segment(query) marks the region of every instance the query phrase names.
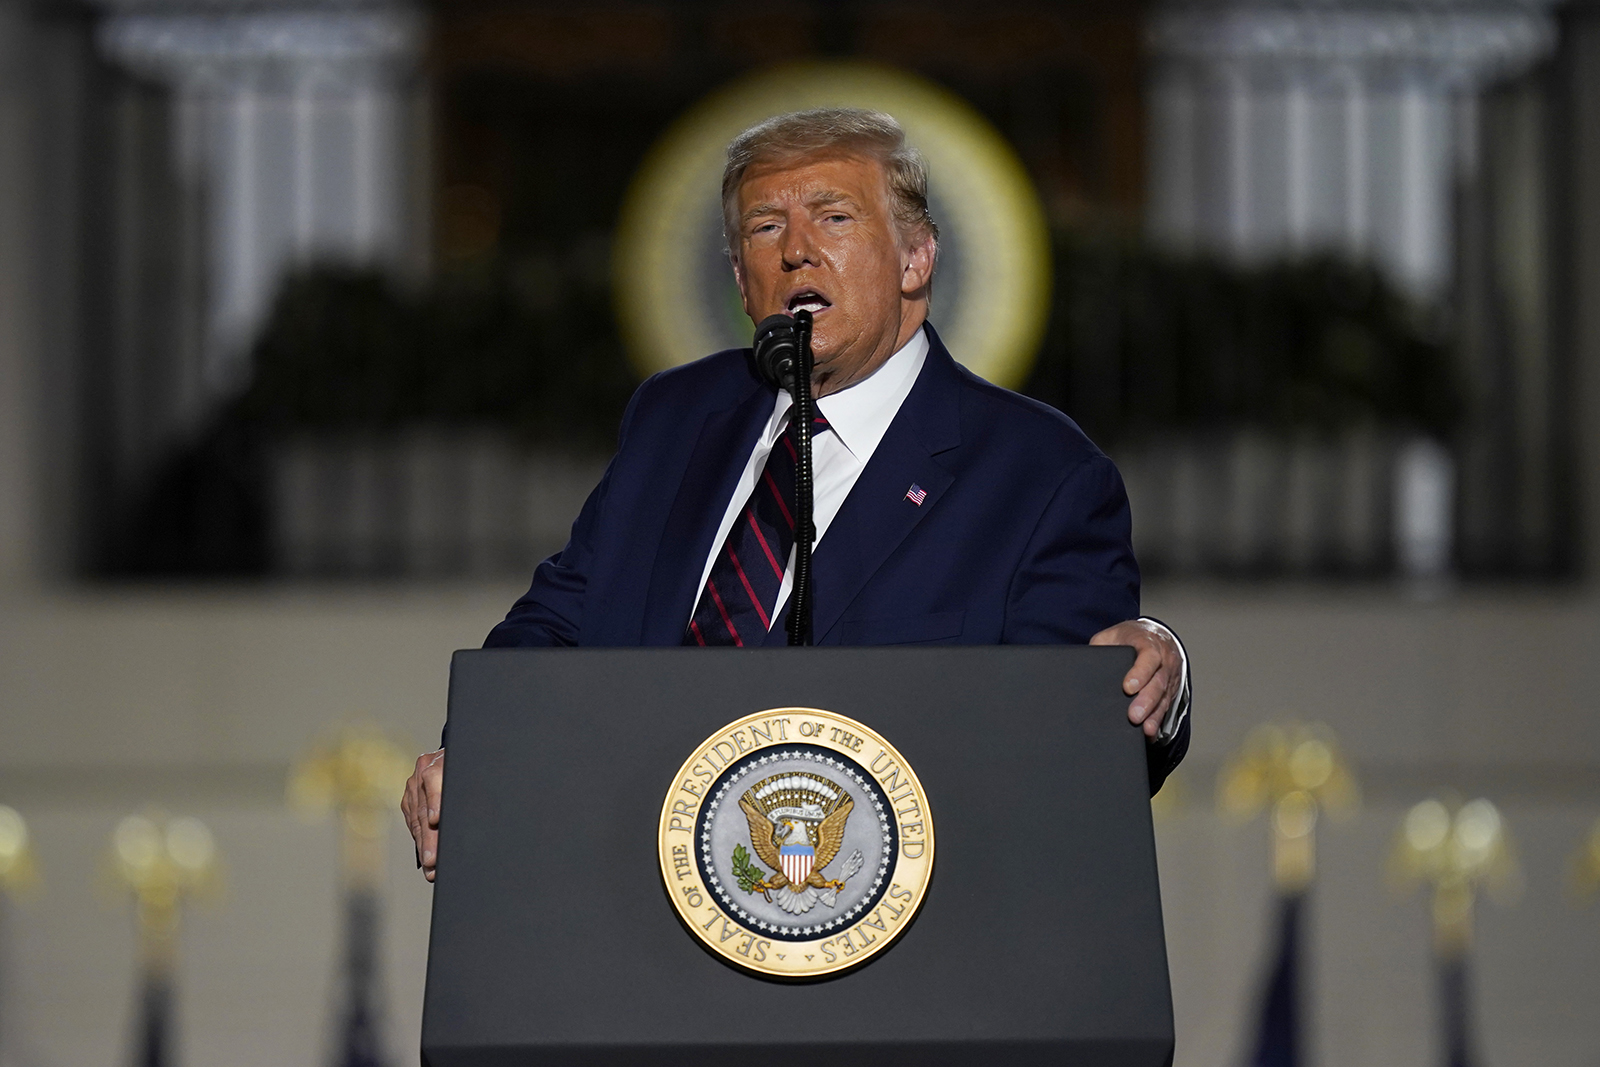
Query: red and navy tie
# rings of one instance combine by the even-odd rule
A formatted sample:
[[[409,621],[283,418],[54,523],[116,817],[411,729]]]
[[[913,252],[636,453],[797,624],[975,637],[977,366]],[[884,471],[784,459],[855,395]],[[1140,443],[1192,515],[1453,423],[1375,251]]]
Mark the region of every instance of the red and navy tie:
[[[757,647],[765,642],[794,539],[794,502],[796,474],[796,453],[791,428],[786,428],[773,448],[750,497],[717,554],[683,641],[684,645]],[[819,412],[813,422],[813,439],[831,428]]]

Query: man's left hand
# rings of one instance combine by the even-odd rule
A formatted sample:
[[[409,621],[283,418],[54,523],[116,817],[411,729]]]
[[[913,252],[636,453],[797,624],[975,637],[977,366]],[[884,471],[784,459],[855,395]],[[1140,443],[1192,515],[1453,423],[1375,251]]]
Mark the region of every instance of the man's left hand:
[[[1182,653],[1176,640],[1165,628],[1148,620],[1141,619],[1122,622],[1098,633],[1091,638],[1090,645],[1120,645],[1133,647],[1137,653],[1135,662],[1123,680],[1124,692],[1133,697],[1128,712],[1130,722],[1141,727],[1147,739],[1156,737],[1166,716],[1180,695],[1183,671]]]

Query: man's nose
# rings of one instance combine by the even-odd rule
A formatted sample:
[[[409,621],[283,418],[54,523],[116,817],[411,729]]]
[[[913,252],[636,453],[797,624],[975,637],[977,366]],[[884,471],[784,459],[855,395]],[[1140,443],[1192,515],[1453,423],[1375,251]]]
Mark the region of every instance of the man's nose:
[[[783,256],[783,265],[785,270],[795,270],[805,266],[818,266],[818,261],[812,228],[808,223],[786,226]]]

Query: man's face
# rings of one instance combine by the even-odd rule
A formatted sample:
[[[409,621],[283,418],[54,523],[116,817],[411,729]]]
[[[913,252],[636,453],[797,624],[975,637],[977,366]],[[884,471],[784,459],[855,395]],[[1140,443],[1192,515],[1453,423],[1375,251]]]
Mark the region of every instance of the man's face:
[[[895,224],[885,172],[877,160],[854,155],[836,154],[779,163],[758,163],[747,170],[737,196],[734,266],[746,313],[756,324],[769,315],[807,309],[814,314],[813,348],[818,395],[839,390],[870,375],[910,338],[925,317],[927,284],[932,272],[933,242],[930,237],[905,245]]]

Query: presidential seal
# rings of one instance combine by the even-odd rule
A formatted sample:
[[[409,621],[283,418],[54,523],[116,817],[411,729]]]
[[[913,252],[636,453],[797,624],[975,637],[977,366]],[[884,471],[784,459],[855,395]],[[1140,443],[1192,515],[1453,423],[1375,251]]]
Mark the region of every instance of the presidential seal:
[[[932,868],[934,836],[927,800],[914,773],[897,751],[871,729],[843,715],[811,708],[783,708],[759,712],[728,725],[701,744],[679,770],[663,804],[659,833],[659,856],[668,895],[687,928],[712,952],[741,967],[766,977],[799,979],[821,976],[862,964],[901,935],[923,900]]]

